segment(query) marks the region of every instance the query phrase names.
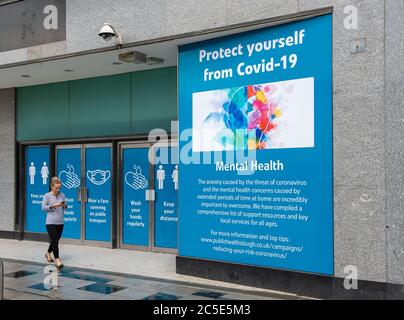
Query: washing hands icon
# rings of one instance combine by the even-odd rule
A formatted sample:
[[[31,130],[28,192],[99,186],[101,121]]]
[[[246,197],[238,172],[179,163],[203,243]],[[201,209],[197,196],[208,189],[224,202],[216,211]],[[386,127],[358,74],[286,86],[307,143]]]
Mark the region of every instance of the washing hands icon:
[[[73,166],[73,165],[68,164],[67,167],[68,171],[61,171],[59,175],[59,179],[62,181],[62,185],[66,187],[68,189],[72,189],[80,187],[80,180],[76,173],[75,175],[75,170]]]
[[[134,165],[134,172],[130,171],[126,173],[125,177],[125,181],[127,185],[136,190],[146,189],[148,185],[148,182],[145,177],[142,173],[142,169],[138,166]]]

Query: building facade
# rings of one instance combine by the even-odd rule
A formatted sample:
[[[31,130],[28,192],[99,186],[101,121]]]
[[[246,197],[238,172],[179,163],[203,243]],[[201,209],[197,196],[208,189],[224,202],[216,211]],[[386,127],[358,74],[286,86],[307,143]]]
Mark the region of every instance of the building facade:
[[[403,31],[404,2],[393,0],[320,1],[312,0],[262,1],[210,1],[48,0],[0,1],[0,17],[15,17],[10,20],[3,19],[0,40],[0,130],[3,143],[0,149],[0,237],[24,240],[46,240],[40,221],[30,214],[32,202],[26,200],[41,189],[30,189],[30,167],[32,162],[40,161],[35,174],[47,177],[65,174],[80,194],[72,193],[71,221],[76,223],[69,231],[73,243],[127,248],[131,250],[153,250],[177,254],[177,272],[199,276],[322,297],[354,296],[359,293],[374,296],[402,296],[404,281],[404,229],[403,218],[404,188],[403,138],[404,134],[403,79]],[[187,190],[175,185],[175,164],[165,171],[165,182],[174,180],[173,188],[164,192],[159,186],[162,170],[157,162],[150,166],[145,160],[150,149],[155,148],[152,137],[167,132],[155,155],[167,149],[170,155],[181,140],[176,121],[186,123],[177,82],[184,88],[194,75],[182,71],[183,53],[201,44],[211,44],[222,39],[233,39],[246,33],[252,37],[257,32],[308,21],[326,16],[331,18],[331,78],[332,136],[328,141],[332,149],[331,228],[332,274],[296,268],[266,266],[224,260],[190,257],[181,253],[181,237],[177,238],[177,223],[181,227],[181,216],[186,215],[187,205],[181,205],[178,220],[171,218],[171,225],[161,224],[161,216],[177,206],[177,192],[181,201],[185,201]],[[115,39],[106,42],[97,34],[104,23],[110,23],[122,37],[122,45]],[[88,201],[91,184],[108,186],[107,193],[91,197],[96,202],[92,208]],[[359,290],[344,290],[343,279],[358,272]],[[328,40],[319,38],[311,49],[313,55],[321,53]],[[129,51],[141,54],[136,58],[125,56]],[[91,220],[96,228],[104,224],[104,231],[92,229]],[[103,157],[109,161],[92,168]],[[150,185],[140,189],[143,179]],[[134,169],[132,158],[139,162]],[[157,127],[164,130],[153,133]]]

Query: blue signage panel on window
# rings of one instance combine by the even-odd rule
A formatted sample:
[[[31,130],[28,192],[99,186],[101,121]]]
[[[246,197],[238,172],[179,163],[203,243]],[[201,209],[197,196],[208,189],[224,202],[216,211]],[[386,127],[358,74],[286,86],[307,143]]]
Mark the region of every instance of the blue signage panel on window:
[[[50,189],[49,185],[50,179],[50,169],[49,165],[50,159],[50,148],[47,146],[27,147],[26,152],[26,202],[25,200],[26,208],[26,232],[42,233],[46,233],[46,213],[42,211],[42,201],[43,197]]]
[[[177,207],[179,169],[178,171],[178,148],[161,147],[156,150],[157,155],[161,160],[156,162],[155,167],[155,190],[156,192],[154,230],[154,246],[161,248],[177,249],[177,226],[178,222]],[[167,157],[167,161],[163,160]]]
[[[88,191],[85,214],[85,240],[111,242],[111,198],[112,176],[112,151],[110,147],[88,147],[85,151],[86,185]]]
[[[185,256],[333,275],[333,187],[332,140],[332,14],[309,19],[273,27],[182,46],[179,50],[179,118],[180,132],[192,128],[189,139],[180,141],[182,160],[180,164],[179,223],[179,254]]]
[[[146,200],[146,190],[150,189],[149,182],[149,172],[150,164],[148,158],[149,148],[127,148],[123,150],[122,187],[123,192],[122,199],[122,222],[123,244],[141,246],[149,246],[149,230],[150,226],[149,211],[149,204]]]
[[[63,234],[63,238],[77,239],[81,239],[81,204],[78,200],[78,192],[81,185],[81,148],[65,148],[57,150],[57,174],[62,183],[61,191],[65,194],[68,207],[65,211],[64,222],[65,222]]]

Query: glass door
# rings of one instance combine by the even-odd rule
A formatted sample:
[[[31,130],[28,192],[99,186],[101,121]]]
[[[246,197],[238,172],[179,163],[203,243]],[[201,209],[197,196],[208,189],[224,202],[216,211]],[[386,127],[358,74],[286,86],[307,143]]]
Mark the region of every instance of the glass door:
[[[65,211],[65,224],[63,234],[63,238],[77,240],[81,243],[82,237],[82,205],[80,196],[80,192],[82,187],[82,145],[72,145],[70,146],[58,146],[56,149],[56,169],[57,175],[62,182],[62,187],[61,191],[65,194],[68,207]]]
[[[110,145],[85,145],[85,183],[86,187],[82,195],[84,204],[85,234],[85,242],[93,242],[100,245],[111,242],[111,236],[112,198],[112,149]]]
[[[130,144],[126,145],[122,145],[120,151],[121,166],[120,185],[121,194],[120,215],[120,229],[121,247],[129,247],[142,250],[150,250],[151,246],[150,219],[150,212],[151,208],[148,196],[152,187],[150,182],[151,178],[150,174],[151,170],[150,163],[148,158],[149,146],[142,144]]]
[[[62,183],[62,187],[61,191],[65,194],[68,207],[65,213],[65,226],[63,238],[65,242],[77,243],[101,246],[111,246],[111,239],[112,189],[112,148],[110,144],[93,144],[89,145],[65,145],[56,147],[56,172]]]
[[[124,248],[151,251],[176,253],[177,249],[177,227],[178,223],[177,208],[178,176],[178,148],[169,146],[156,148],[144,143],[121,143],[119,150],[120,159],[119,196],[119,204],[120,246]]]
[[[153,215],[153,251],[166,252],[171,252],[176,253],[178,248],[178,214],[177,210],[178,204],[178,163],[179,158],[177,145],[170,144],[172,146],[165,146],[153,147],[152,152],[154,156],[154,174],[155,196]]]

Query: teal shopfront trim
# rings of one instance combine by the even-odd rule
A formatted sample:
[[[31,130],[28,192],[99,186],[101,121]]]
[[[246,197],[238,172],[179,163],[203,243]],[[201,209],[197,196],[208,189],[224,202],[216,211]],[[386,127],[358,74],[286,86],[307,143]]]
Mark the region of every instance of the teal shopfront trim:
[[[138,72],[42,85],[19,88],[17,90],[17,142],[28,141],[65,139],[142,135],[148,134],[151,129],[160,128],[170,132],[171,121],[177,120],[177,67],[171,67]]]

